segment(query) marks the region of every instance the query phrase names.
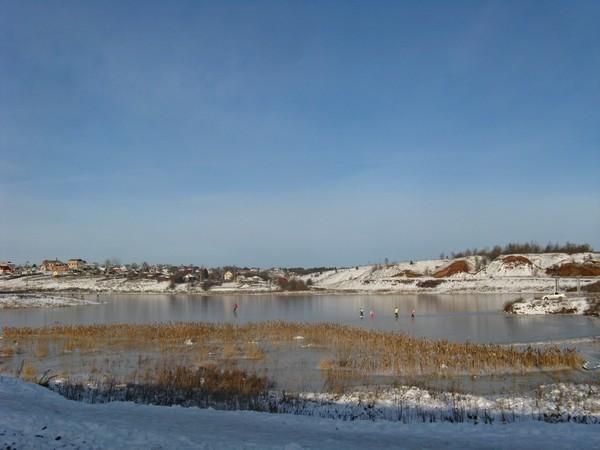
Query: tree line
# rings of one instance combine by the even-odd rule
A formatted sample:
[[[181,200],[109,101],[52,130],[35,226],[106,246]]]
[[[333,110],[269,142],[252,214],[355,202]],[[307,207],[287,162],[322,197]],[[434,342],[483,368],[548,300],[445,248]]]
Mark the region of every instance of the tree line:
[[[565,253],[570,254],[590,252],[594,251],[591,245],[586,243],[582,244],[567,242],[563,244],[549,242],[546,246],[542,246],[533,241],[528,243],[509,243],[503,246],[495,245],[490,249],[487,247],[483,249],[476,248],[464,250],[457,253],[453,252],[449,255],[451,259],[472,256],[483,256],[492,260],[502,255],[515,254]],[[446,259],[446,255],[442,253],[439,259]]]

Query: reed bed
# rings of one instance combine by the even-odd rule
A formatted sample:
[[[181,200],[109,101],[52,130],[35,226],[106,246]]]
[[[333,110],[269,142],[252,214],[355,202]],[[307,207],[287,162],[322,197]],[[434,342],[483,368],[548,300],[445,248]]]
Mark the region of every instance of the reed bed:
[[[154,382],[163,389],[188,390],[197,390],[212,395],[225,398],[232,396],[254,396],[265,394],[268,388],[268,382],[266,378],[252,374],[248,374],[244,371],[234,368],[223,370],[210,366],[193,369],[182,366],[170,367],[164,366],[157,369]]]
[[[213,366],[194,368],[164,364],[157,365],[145,379],[132,382],[125,382],[116,378],[109,378],[83,383],[79,381],[68,379],[49,387],[70,399],[95,403],[101,403],[113,401],[133,401],[144,404],[213,407],[220,409],[248,409],[257,410],[264,409],[265,400],[268,396],[269,383],[267,379],[235,368],[227,369],[220,369]]]
[[[53,339],[68,343],[69,348],[77,348],[82,352],[108,348],[145,349],[159,349],[161,353],[172,354],[191,353],[220,354],[224,360],[239,358],[262,360],[266,354],[287,351],[298,341],[310,344],[329,355],[318,365],[324,371],[333,371],[341,377],[345,371],[351,374],[409,376],[431,374],[449,375],[468,374],[478,375],[572,368],[580,367],[583,361],[575,351],[554,346],[519,349],[510,347],[414,338],[407,335],[328,323],[312,324],[281,322],[267,322],[238,325],[202,323],[114,324],[100,325],[58,325],[38,328],[8,327],[3,330],[5,336],[16,341]],[[332,372],[328,377],[336,377]]]

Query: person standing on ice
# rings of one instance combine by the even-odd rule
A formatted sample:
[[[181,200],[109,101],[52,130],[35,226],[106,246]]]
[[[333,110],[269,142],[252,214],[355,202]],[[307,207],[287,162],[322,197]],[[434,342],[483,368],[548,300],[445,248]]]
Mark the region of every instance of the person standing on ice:
[[[360,319],[363,319],[364,317],[364,311],[362,307],[361,306],[359,313]]]
[[[414,319],[416,314],[414,308],[411,313],[411,318],[412,318]]]
[[[238,309],[238,305],[236,302],[233,307],[233,311],[235,315],[236,314]]]
[[[370,319],[374,319],[375,318],[375,314],[373,310],[370,310],[369,316],[370,314]]]
[[[394,310],[394,315],[396,320],[398,320],[399,316],[399,308],[396,306]]]

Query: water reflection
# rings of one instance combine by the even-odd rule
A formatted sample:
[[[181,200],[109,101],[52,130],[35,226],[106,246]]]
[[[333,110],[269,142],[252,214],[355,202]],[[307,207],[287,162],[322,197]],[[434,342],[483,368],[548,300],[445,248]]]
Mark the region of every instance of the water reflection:
[[[237,295],[212,297],[179,295],[100,295],[101,305],[48,309],[4,310],[0,312],[0,326],[37,326],[58,323],[73,324],[106,323],[138,323],[196,321],[240,323],[278,320],[307,322],[335,322],[377,329],[400,331],[414,336],[461,341],[506,343],[515,342],[533,342],[600,335],[600,321],[594,318],[578,316],[516,316],[506,315],[500,311],[506,301],[513,299],[515,295],[487,295],[466,294],[462,295],[353,295],[285,296],[278,295],[248,296]],[[398,306],[400,318],[394,319],[394,310]],[[362,307],[366,316],[361,320],[358,313]],[[375,318],[368,317],[371,310],[375,312]],[[413,309],[417,317],[411,319]],[[234,312],[235,303],[239,309]]]

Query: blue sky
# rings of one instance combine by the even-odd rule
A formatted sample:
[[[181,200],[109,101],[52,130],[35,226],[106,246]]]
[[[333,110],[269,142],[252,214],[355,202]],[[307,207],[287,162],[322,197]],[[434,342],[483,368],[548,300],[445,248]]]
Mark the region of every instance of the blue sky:
[[[0,258],[18,261],[80,257],[96,262],[115,256],[123,261],[255,265],[351,265],[369,262],[437,257],[438,253],[516,241],[575,241],[600,246],[600,2],[440,2],[284,2],[57,2],[0,1]]]

